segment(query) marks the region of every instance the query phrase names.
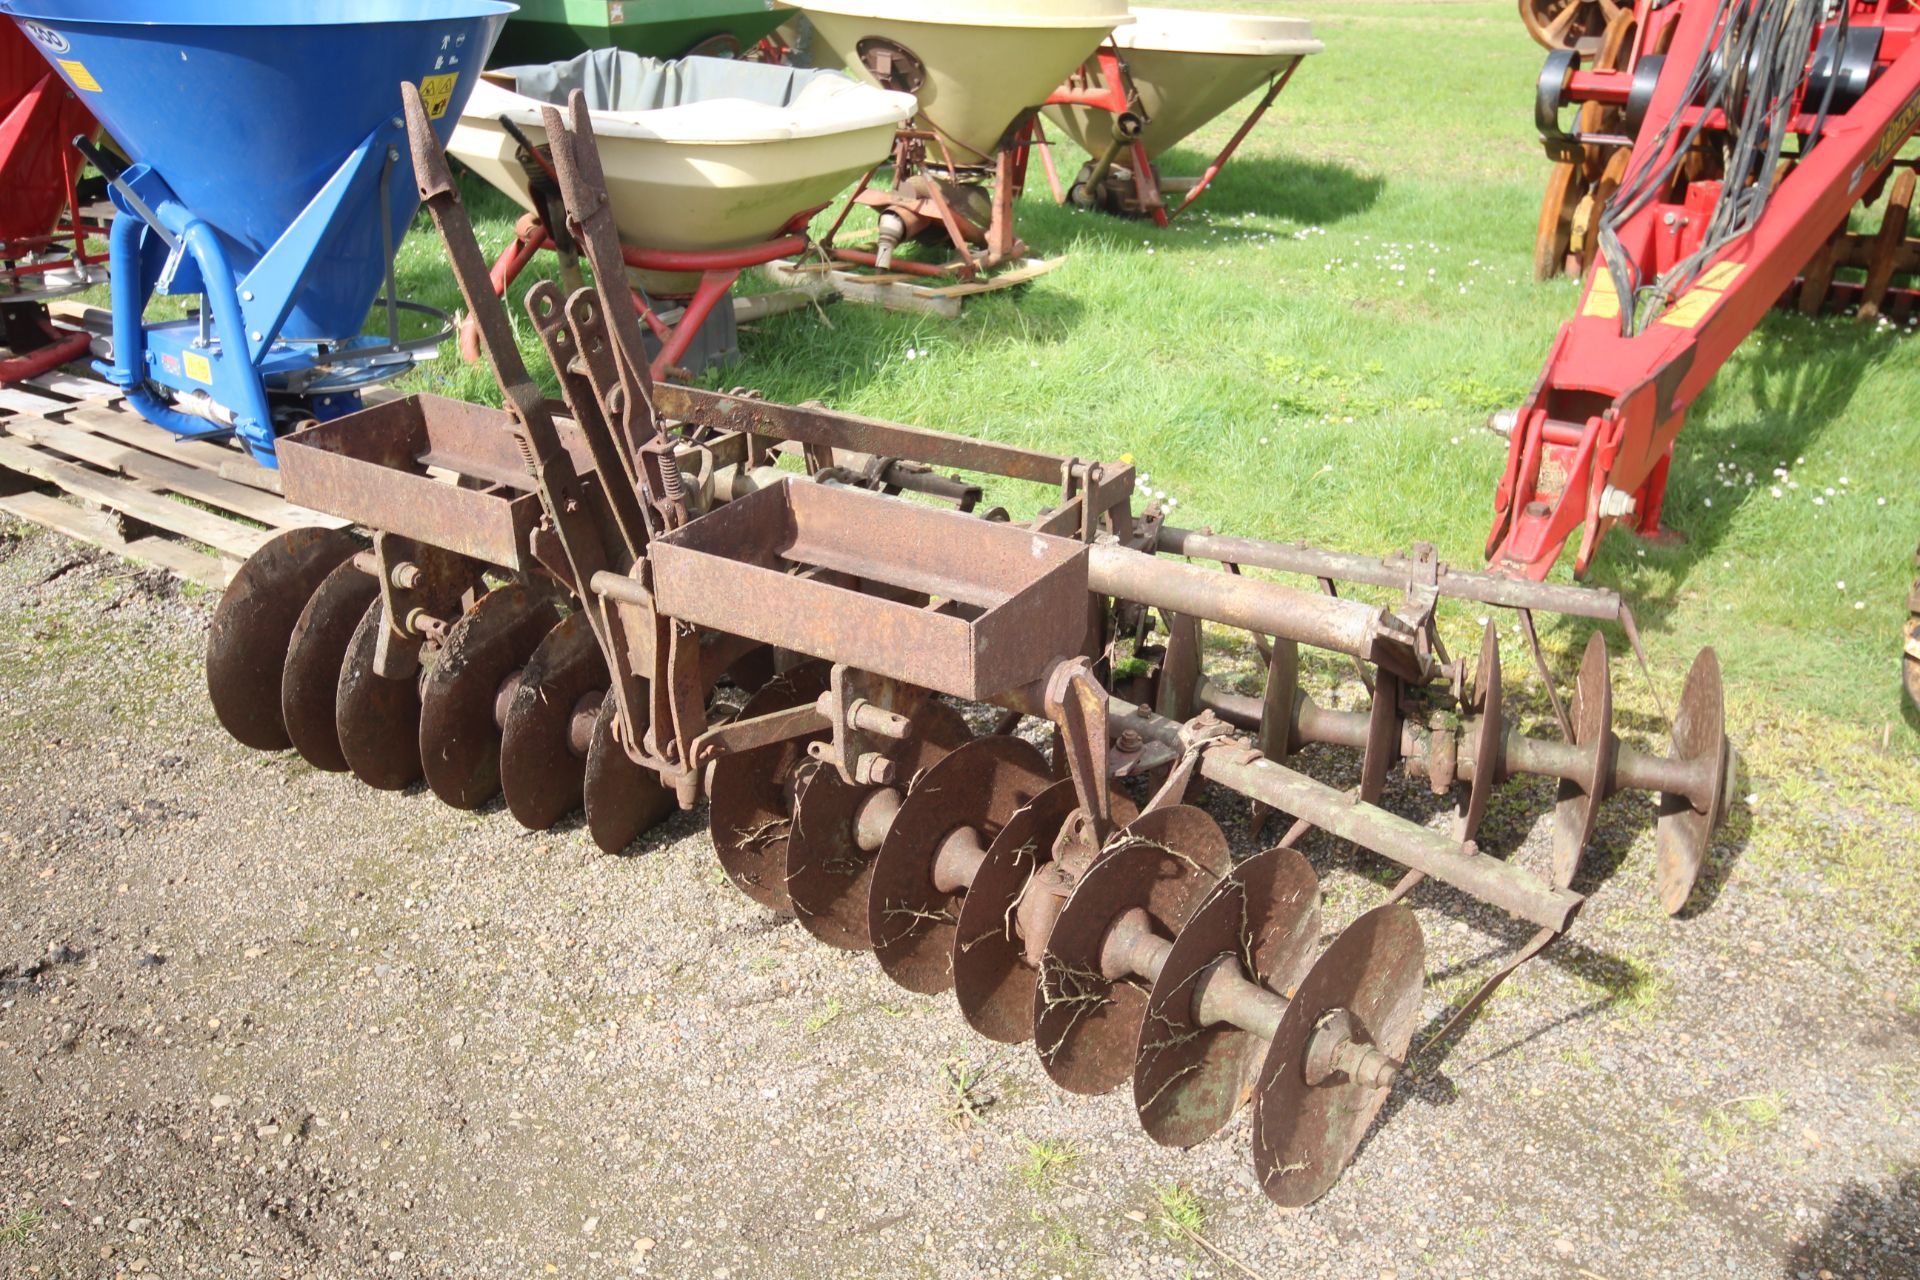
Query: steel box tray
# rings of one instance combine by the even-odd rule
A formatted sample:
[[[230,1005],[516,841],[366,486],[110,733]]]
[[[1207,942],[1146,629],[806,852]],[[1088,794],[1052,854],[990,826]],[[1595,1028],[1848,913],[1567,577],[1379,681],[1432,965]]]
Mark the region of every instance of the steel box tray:
[[[285,497],[292,502],[515,571],[531,569],[527,540],[543,513],[512,431],[510,417],[502,411],[428,395],[416,395],[369,407],[283,438],[276,446]],[[469,487],[429,475],[429,468],[453,472],[482,487]],[[584,464],[585,446],[567,438],[568,449]],[[560,425],[564,438],[578,434],[568,423]]]
[[[651,545],[655,605],[663,615],[903,681],[963,699],[984,700],[1039,680],[1055,660],[1081,653],[1088,633],[1087,550],[1079,542],[841,486],[787,479],[721,507]]]

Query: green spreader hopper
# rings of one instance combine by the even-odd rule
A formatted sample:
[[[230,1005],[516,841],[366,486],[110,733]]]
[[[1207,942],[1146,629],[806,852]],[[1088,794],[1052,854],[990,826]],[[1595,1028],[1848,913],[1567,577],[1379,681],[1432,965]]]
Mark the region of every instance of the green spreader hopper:
[[[519,0],[519,12],[508,24],[495,49],[491,65],[508,66],[569,59],[588,49],[615,47],[655,58],[676,58],[692,52],[722,56],[749,50],[794,11],[774,8],[769,0]]]

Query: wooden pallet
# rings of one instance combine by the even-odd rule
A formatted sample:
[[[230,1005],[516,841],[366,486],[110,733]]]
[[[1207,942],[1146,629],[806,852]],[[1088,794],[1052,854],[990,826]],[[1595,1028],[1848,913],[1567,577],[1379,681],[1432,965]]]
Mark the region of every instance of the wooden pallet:
[[[215,590],[224,588],[239,563],[281,532],[301,525],[343,529],[349,523],[290,503],[281,497],[278,474],[260,466],[235,445],[181,439],[139,418],[109,384],[84,375],[57,372],[0,390],[0,510]]]

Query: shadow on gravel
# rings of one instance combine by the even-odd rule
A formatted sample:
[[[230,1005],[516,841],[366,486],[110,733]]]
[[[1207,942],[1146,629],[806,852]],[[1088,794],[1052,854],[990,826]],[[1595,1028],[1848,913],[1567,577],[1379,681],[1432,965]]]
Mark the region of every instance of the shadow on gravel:
[[[1910,1280],[1920,1273],[1920,1168],[1910,1168],[1889,1184],[1872,1185],[1856,1181],[1849,1183],[1812,1233],[1791,1250],[1782,1273],[1788,1280],[1817,1280],[1829,1276],[1860,1280]]]

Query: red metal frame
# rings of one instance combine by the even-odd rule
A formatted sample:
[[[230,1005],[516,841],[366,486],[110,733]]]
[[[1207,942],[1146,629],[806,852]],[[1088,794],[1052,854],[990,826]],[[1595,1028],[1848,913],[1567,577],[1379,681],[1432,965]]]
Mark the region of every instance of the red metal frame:
[[[1828,116],[1819,145],[1797,157],[1752,230],[1723,249],[1658,319],[1633,336],[1623,336],[1612,281],[1603,263],[1586,278],[1578,314],[1561,328],[1539,380],[1514,422],[1486,553],[1502,569],[1536,579],[1545,578],[1576,530],[1581,530],[1574,570],[1584,575],[1606,530],[1622,522],[1644,536],[1658,536],[1673,445],[1689,409],[1720,368],[1885,172],[1920,120],[1920,19],[1905,0],[1870,0],[1851,8],[1852,26],[1877,26],[1883,33],[1873,83],[1849,110]],[[1704,113],[1681,101],[1690,67],[1715,37],[1716,5],[1681,2],[1656,15],[1644,2],[1639,51],[1670,39],[1666,60],[1638,135],[1650,145],[1671,118],[1687,124]],[[1652,201],[1619,228],[1620,243],[1647,282],[1698,247],[1721,184],[1697,179],[1672,198]],[[1631,72],[1593,72],[1570,76],[1568,101],[1624,102]],[[1635,149],[1628,175],[1669,160],[1681,129],[1662,154]],[[1793,118],[1796,130],[1812,127],[1813,116],[1803,110]]]
[[[1013,203],[1024,190],[1028,167],[1028,149],[1037,123],[1030,121],[1016,129],[1012,142],[993,155],[993,208],[989,226],[982,228],[953,208],[936,183],[929,184],[925,199],[909,199],[896,194],[911,177],[929,167],[928,146],[939,149],[937,168],[948,175],[981,167],[957,165],[945,140],[937,131],[905,125],[896,132],[893,155],[893,188],[874,188],[873,181],[885,162],[868,170],[817,245],[829,259],[849,265],[879,268],[875,251],[838,246],[836,239],[852,210],[862,204],[879,211],[909,209],[941,224],[957,257],[941,264],[894,256],[885,271],[934,279],[978,280],[990,271],[1028,252],[1013,231]],[[975,252],[975,244],[985,245],[985,254]]]
[[[108,248],[88,252],[88,229],[79,216],[78,181],[83,162],[69,142],[77,135],[98,133],[92,117],[16,26],[0,23],[0,280],[23,293],[49,272],[106,262]],[[55,327],[42,313],[37,321],[48,342],[20,355],[0,361],[0,387],[42,374],[88,354],[90,336]],[[0,293],[0,304],[31,305],[32,299]],[[67,256],[47,258],[48,250],[67,245]]]
[[[1193,205],[1208,188],[1283,91],[1302,60],[1296,59],[1272,81],[1259,103],[1190,188],[1178,207],[1168,211],[1159,174],[1148,158],[1144,143],[1136,137],[1129,142],[1137,198],[1158,226],[1164,227]],[[1095,61],[1099,69],[1098,88],[1083,64],[1047,101],[1046,105],[1085,106],[1108,112],[1117,120],[1134,111],[1137,99],[1126,64],[1116,47],[1109,42],[1096,53]],[[1048,142],[1035,124],[1035,137],[1056,203],[1064,204],[1066,199]]]
[[[693,293],[680,300],[685,305],[681,319],[671,326],[663,321],[638,290],[631,290],[636,313],[663,345],[651,362],[652,377],[662,381],[674,370],[707,319],[746,269],[804,253],[810,245],[803,229],[819,209],[797,215],[776,239],[741,248],[710,251],[671,251],[622,246],[625,264],[634,269],[672,273],[700,273],[700,282]],[[491,281],[496,296],[502,297],[540,251],[556,248],[550,232],[537,215],[527,213],[518,222],[515,236],[492,268]],[[461,354],[471,363],[479,358],[478,329],[470,319],[461,329]]]

